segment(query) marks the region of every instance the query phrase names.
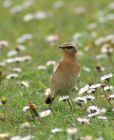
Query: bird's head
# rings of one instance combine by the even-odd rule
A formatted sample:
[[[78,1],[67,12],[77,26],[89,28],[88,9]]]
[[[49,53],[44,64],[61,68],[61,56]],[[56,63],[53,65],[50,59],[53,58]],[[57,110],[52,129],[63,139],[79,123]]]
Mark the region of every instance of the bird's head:
[[[62,44],[59,48],[61,48],[62,49],[64,54],[67,54],[73,56],[76,54],[77,50],[75,45],[71,43],[66,43]]]

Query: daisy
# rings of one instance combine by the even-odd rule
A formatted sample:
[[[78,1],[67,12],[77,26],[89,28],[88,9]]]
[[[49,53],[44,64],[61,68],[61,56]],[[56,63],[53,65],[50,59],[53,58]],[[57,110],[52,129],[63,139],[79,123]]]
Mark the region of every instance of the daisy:
[[[107,117],[105,116],[98,116],[98,119],[103,120],[107,120]]]
[[[96,91],[96,89],[94,88],[92,88],[87,91],[88,94],[95,93]]]
[[[12,73],[8,75],[5,77],[8,79],[13,79],[18,77],[18,74],[14,73]]]
[[[26,22],[30,21],[34,19],[34,14],[30,13],[26,15],[23,17],[24,22],[25,21]]]
[[[109,100],[114,99],[114,94],[110,95],[109,96]]]
[[[81,106],[82,104],[86,104],[87,102],[86,98],[84,97],[76,97],[74,101],[75,102],[79,105]]]
[[[21,37],[16,40],[18,44],[19,43],[24,43],[25,41],[33,39],[33,35],[31,34],[23,34]]]
[[[103,67],[98,64],[97,66],[96,64],[96,70],[99,72],[101,72],[105,70],[104,67]]]
[[[30,107],[28,106],[24,106],[23,108],[23,112],[27,112],[25,111],[30,110]]]
[[[94,101],[95,99],[95,97],[91,95],[86,95],[88,96],[83,96],[85,97],[87,101]]]
[[[21,45],[19,45],[15,48],[17,52],[18,51],[25,51],[26,50],[25,46]]]
[[[20,81],[22,82],[18,82],[16,83],[24,87],[28,88],[29,86],[29,85],[28,81]]]
[[[56,35],[49,35],[48,37],[47,35],[46,41],[50,43],[54,43],[58,41],[59,37]]]
[[[45,95],[48,96],[50,93],[50,88],[47,88],[45,91]]]
[[[53,134],[61,132],[63,130],[60,128],[55,128],[50,131],[53,133]]]
[[[90,120],[86,118],[79,118],[76,120],[82,124],[89,124]]]
[[[86,7],[78,7],[75,9],[75,13],[79,15],[80,14],[84,14],[86,11],[87,10]]]
[[[83,67],[83,70],[87,72],[90,72],[91,70],[91,69],[87,67]]]
[[[97,112],[88,114],[88,116],[89,118],[94,117],[100,114],[99,113],[97,110]]]
[[[88,88],[91,89],[96,89],[102,86],[101,85],[99,82],[98,84],[92,85]]]
[[[93,113],[98,112],[100,111],[98,107],[96,106],[89,106],[87,109],[88,114],[89,113]]]
[[[22,123],[20,127],[21,129],[26,128],[31,128],[31,126],[30,122],[26,122]]]
[[[17,55],[17,51],[16,50],[12,50],[8,52],[7,55],[9,57],[11,57]]]
[[[113,74],[111,73],[106,75],[105,75],[101,77],[101,81],[108,80],[112,78],[113,76]]]
[[[79,90],[79,94],[83,94],[87,92],[89,88],[89,85],[88,84],[86,85]]]
[[[51,114],[53,112],[50,110],[46,110],[44,111],[39,113],[40,117],[42,118],[47,116]]]
[[[95,45],[98,46],[99,46],[105,43],[105,39],[106,38],[102,37],[95,40]]]
[[[55,66],[56,64],[56,62],[51,60],[47,62],[46,65],[48,66],[52,65]]]
[[[0,140],[9,140],[10,138],[10,134],[8,133],[1,133],[0,136]]]
[[[16,68],[18,67],[11,69],[15,72],[21,73],[20,72],[23,70],[20,68]]]
[[[61,97],[60,97],[58,101],[60,102],[62,101],[66,102],[65,101],[69,100],[69,96],[63,96]]]
[[[104,115],[106,113],[106,109],[105,108],[101,108],[99,113],[100,115]]]
[[[66,132],[67,132],[68,135],[74,135],[78,132],[77,128],[67,128]]]
[[[6,8],[10,8],[12,5],[12,1],[10,0],[5,0],[3,3],[3,7]]]
[[[2,49],[8,47],[8,45],[9,45],[7,41],[3,40],[0,40],[0,49]]]
[[[64,2],[62,1],[55,1],[52,6],[53,6],[54,9],[59,9],[63,7],[64,6]]]
[[[38,68],[38,70],[46,70],[47,68],[47,67],[43,65],[39,65]]]
[[[104,87],[105,92],[106,91],[109,91],[113,89],[114,89],[114,87],[112,86],[108,86]]]

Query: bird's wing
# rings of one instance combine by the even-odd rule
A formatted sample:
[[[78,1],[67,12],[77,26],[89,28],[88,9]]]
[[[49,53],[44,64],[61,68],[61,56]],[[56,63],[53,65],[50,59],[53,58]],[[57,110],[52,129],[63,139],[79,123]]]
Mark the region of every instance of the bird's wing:
[[[55,93],[53,92],[58,92],[59,88],[59,87],[61,80],[60,80],[62,76],[63,68],[62,62],[59,62],[59,63],[56,67],[53,74],[52,74],[50,82],[50,88],[53,95]]]

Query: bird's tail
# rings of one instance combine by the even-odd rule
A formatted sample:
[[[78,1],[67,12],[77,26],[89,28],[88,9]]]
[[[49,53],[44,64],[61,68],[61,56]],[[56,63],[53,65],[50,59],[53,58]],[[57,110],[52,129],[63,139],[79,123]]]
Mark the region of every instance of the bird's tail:
[[[51,94],[49,94],[45,101],[46,104],[51,104],[53,102],[54,98]]]

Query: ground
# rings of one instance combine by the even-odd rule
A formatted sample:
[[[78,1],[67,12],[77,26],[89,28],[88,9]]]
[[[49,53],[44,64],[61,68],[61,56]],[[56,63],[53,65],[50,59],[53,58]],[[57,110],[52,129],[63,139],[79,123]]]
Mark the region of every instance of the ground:
[[[104,92],[100,89],[96,90],[98,96],[93,103],[88,103],[80,107],[76,104],[76,109],[71,110],[66,102],[59,102],[56,100],[53,105],[53,113],[43,118],[47,125],[45,125],[34,119],[30,120],[30,111],[23,112],[23,107],[27,105],[30,102],[34,103],[37,107],[37,111],[41,112],[50,108],[45,103],[46,96],[45,91],[49,86],[49,80],[54,68],[53,66],[46,66],[47,62],[51,60],[58,62],[62,54],[60,49],[58,47],[65,42],[73,42],[77,45],[78,51],[77,59],[80,64],[81,68],[80,76],[76,85],[78,91],[74,91],[71,95],[73,98],[80,96],[78,93],[79,89],[89,83],[95,84],[100,82],[100,77],[106,74],[113,73],[114,65],[114,56],[112,50],[110,56],[100,51],[103,46],[108,44],[113,49],[114,47],[110,45],[110,40],[103,44],[98,39],[102,37],[106,37],[113,34],[114,5],[111,7],[112,0],[97,0],[93,1],[89,0],[82,0],[78,1],[74,0],[68,0],[56,1],[50,0],[46,1],[42,0],[33,0],[33,4],[17,13],[11,13],[11,8],[17,5],[24,5],[22,0],[12,1],[12,5],[7,8],[4,7],[4,1],[0,0],[0,41],[4,40],[8,42],[8,46],[0,48],[0,63],[9,58],[13,58],[19,56],[30,56],[32,59],[26,62],[14,63],[5,63],[5,65],[0,67],[3,74],[0,84],[0,99],[6,98],[7,102],[4,104],[0,105],[0,133],[4,133],[8,132],[12,136],[19,135],[23,137],[31,134],[35,140],[63,140],[67,139],[66,129],[73,127],[79,129],[77,134],[79,138],[84,137],[88,135],[92,136],[93,140],[101,137],[105,140],[114,140],[114,120],[113,118],[114,112],[112,111],[113,107],[104,97]],[[86,108],[93,105],[107,109],[105,115],[108,120],[100,120],[97,116],[90,118],[90,124],[80,124],[76,119],[80,117],[84,117],[88,115]],[[30,13],[34,13],[40,11],[44,12],[37,19],[33,19],[29,21],[24,21],[24,16]],[[15,55],[8,56],[8,52],[15,49],[19,44],[23,45],[26,50],[17,51]],[[21,43],[16,40],[24,34],[31,34],[33,38],[24,41]],[[23,123],[29,121],[33,128],[25,129],[19,128]],[[7,75],[11,73],[17,73],[19,77],[12,79],[7,79]],[[62,128],[62,133],[54,134],[50,131],[54,128]],[[26,81],[29,83],[29,87],[20,86],[17,82]],[[96,68],[97,64],[104,68],[104,72],[99,72]],[[13,72],[13,68],[21,68],[23,72]],[[41,65],[45,66],[45,70],[37,68]],[[52,40],[45,40],[52,34]],[[102,59],[97,59],[99,54],[101,54]],[[113,85],[114,81],[112,77],[110,84]],[[107,91],[111,95],[113,91]],[[113,37],[113,43],[114,41],[114,35]],[[97,39],[98,43],[95,43]]]

